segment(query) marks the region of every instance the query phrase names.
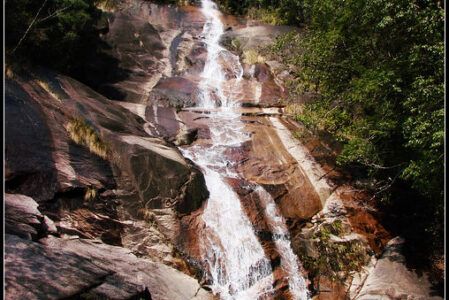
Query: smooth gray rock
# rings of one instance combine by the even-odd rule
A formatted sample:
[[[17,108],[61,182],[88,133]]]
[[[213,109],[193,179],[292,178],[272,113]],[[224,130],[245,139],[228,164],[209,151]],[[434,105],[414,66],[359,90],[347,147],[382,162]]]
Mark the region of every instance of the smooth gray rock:
[[[426,300],[430,299],[435,300],[442,299],[441,297],[432,295],[432,289],[426,274],[420,276],[413,271],[408,269],[405,264],[405,258],[401,252],[401,248],[404,240],[398,237],[396,237],[387,244],[384,254],[377,262],[375,266],[369,274],[355,299],[360,300],[401,299]]]

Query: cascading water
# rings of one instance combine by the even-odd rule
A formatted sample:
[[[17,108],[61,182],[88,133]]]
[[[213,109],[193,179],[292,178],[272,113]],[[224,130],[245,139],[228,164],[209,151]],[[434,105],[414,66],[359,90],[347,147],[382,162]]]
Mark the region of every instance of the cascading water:
[[[267,220],[273,235],[273,239],[276,245],[277,250],[281,256],[281,265],[288,275],[289,286],[292,296],[296,299],[309,299],[306,283],[304,279],[300,274],[300,271],[298,267],[299,263],[298,260],[291,247],[290,238],[288,230],[283,217],[279,212],[272,196],[261,187],[259,186],[256,190],[262,203],[265,207],[265,209]]]
[[[206,18],[203,34],[208,53],[199,85],[200,94],[198,106],[207,109],[220,107],[220,109],[211,109],[208,115],[208,122],[211,138],[211,145],[196,145],[182,149],[183,154],[202,168],[210,195],[202,217],[206,226],[200,243],[203,257],[207,265],[212,291],[223,299],[240,299],[244,300],[267,299],[272,295],[274,279],[271,266],[262,246],[257,238],[252,225],[241,205],[239,197],[227,183],[225,178],[239,178],[231,160],[227,159],[227,153],[234,148],[239,147],[249,138],[240,119],[240,113],[233,109],[239,105],[231,96],[225,96],[222,86],[232,78],[235,85],[242,79],[243,70],[238,57],[223,48],[219,42],[224,29],[217,6],[211,0],[202,0],[202,11]],[[259,186],[257,190],[266,206],[266,215],[274,234],[283,236],[274,241],[283,261],[282,266],[288,275],[291,294],[297,299],[308,299],[304,281],[299,272],[298,263],[290,247],[287,230],[282,219],[277,212],[273,200],[263,193],[263,189]],[[222,64],[226,65],[225,71]]]
[[[212,108],[218,106],[226,107],[233,106],[223,92],[223,83],[227,80],[226,75],[241,79],[243,74],[243,68],[239,62],[239,58],[222,47],[219,42],[221,37],[224,32],[224,26],[220,19],[220,13],[215,3],[209,0],[202,0],[202,11],[206,19],[203,31],[204,40],[207,47],[207,57],[203,71],[201,75],[202,80],[199,84],[200,96],[199,106],[206,108]],[[222,66],[223,61],[230,66],[229,70],[230,74],[225,73]]]

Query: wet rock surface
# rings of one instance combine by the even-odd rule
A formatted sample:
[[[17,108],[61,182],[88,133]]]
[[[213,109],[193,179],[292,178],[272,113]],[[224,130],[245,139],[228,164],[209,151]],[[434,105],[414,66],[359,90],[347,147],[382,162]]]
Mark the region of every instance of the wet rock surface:
[[[197,87],[196,83],[192,81],[182,77],[171,77],[166,79],[159,81],[157,85],[152,90],[150,102],[154,104],[159,106],[176,107],[180,108],[194,106],[197,101],[196,99],[198,94]]]
[[[174,61],[178,56],[184,57],[192,45],[193,37],[201,31],[204,18],[197,8],[189,6],[182,7],[158,5],[148,1],[125,1],[113,12],[108,13],[108,31],[102,37],[110,49],[105,52],[116,62],[122,74],[107,73],[108,62],[93,60],[91,65],[86,66],[86,80],[99,91],[111,99],[139,103],[147,101],[149,93],[161,78],[172,76],[174,72],[182,70],[182,65],[176,65]]]
[[[251,134],[252,138],[249,152],[245,156],[246,160],[239,166],[239,170],[245,177],[251,181],[264,185],[268,191],[272,192],[275,199],[281,210],[284,217],[291,218],[307,219],[311,217],[321,209],[321,202],[314,188],[298,164],[284,147],[273,129],[269,120],[262,118],[256,118],[246,117],[242,120],[247,123],[246,128]]]

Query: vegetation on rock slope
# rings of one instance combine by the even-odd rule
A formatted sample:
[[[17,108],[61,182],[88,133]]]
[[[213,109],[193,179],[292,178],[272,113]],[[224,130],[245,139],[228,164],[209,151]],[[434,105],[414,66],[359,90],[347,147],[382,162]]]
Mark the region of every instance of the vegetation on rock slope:
[[[71,138],[74,142],[80,145],[87,147],[89,151],[105,159],[109,158],[108,157],[108,148],[106,144],[102,140],[98,134],[84,119],[78,117],[71,119],[65,127]]]
[[[82,79],[85,65],[88,60],[97,59],[100,54],[100,50],[107,46],[102,43],[99,33],[108,28],[101,10],[97,7],[107,5],[108,0],[91,1],[87,0],[43,0],[39,1],[27,0],[7,0],[5,4],[5,25],[8,29],[5,36],[6,55],[8,64],[32,63],[46,66]]]
[[[444,11],[442,1],[409,0],[345,0],[290,0],[278,1],[248,0],[244,1],[222,0],[222,6],[235,13],[250,14],[253,9],[271,12],[276,18],[270,23],[299,25],[306,28],[301,34],[290,33],[279,38],[272,48],[272,56],[283,60],[286,65],[293,66],[295,79],[290,85],[295,92],[290,100],[294,105],[302,93],[314,93],[314,100],[305,104],[296,118],[314,132],[329,132],[343,147],[336,160],[339,166],[351,171],[358,182],[365,182],[364,188],[370,188],[388,212],[398,215],[402,232],[415,246],[422,245],[426,253],[432,252],[441,254],[443,249],[444,161]]]

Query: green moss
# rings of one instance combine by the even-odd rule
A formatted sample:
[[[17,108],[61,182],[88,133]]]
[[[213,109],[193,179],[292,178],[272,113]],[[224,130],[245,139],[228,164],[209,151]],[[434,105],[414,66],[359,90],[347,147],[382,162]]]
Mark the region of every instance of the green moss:
[[[231,40],[230,45],[232,49],[232,50],[236,51],[240,51],[241,49],[241,41],[238,39],[236,38]]]
[[[322,224],[320,228],[311,238],[317,241],[315,245],[318,258],[307,256],[305,249],[301,249],[299,255],[305,269],[309,271],[309,277],[312,279],[317,276],[325,276],[335,280],[345,281],[350,272],[356,271],[360,271],[363,265],[365,265],[369,256],[362,242],[358,240],[352,240],[339,242],[331,237],[344,235],[343,224],[340,219],[331,223]]]

